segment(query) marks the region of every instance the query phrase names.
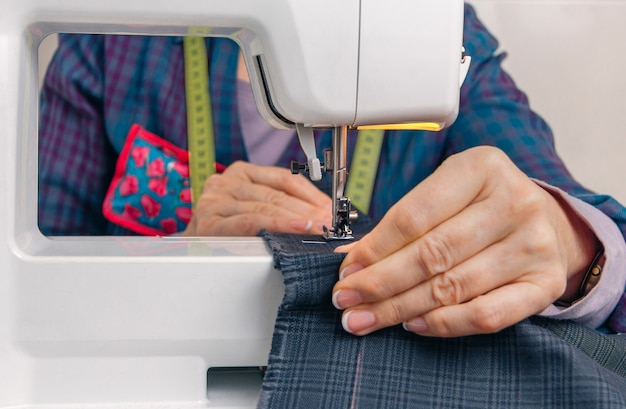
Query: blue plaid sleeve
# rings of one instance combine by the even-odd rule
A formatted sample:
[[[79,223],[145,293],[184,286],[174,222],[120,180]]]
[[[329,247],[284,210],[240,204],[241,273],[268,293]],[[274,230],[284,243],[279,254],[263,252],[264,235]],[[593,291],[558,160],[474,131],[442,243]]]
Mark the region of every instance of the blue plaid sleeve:
[[[623,236],[626,236],[626,210],[623,205],[610,196],[596,193],[583,186],[573,178],[556,152],[551,130],[544,120],[530,108],[527,96],[519,90],[510,76],[502,69],[501,64],[506,55],[497,51],[498,43],[477,18],[473,9],[466,5],[465,46],[472,58],[472,66],[461,92],[460,116],[449,130],[445,150],[445,156],[455,153],[476,145],[492,145],[501,149],[530,177],[559,188],[571,195],[593,206],[605,214],[616,223]],[[626,297],[624,294],[613,315],[623,315],[626,310]]]
[[[58,49],[49,67],[41,95],[39,138],[39,227],[45,235],[122,235],[135,233],[105,219],[102,212],[103,199],[111,182],[117,158],[133,125],[137,124],[182,149],[187,149],[187,138],[182,37],[155,36],[91,35],[60,34]],[[219,162],[226,165],[245,158],[235,101],[236,66],[239,48],[232,40],[209,37],[206,41],[209,56],[217,157]]]
[[[498,42],[484,27],[470,6],[466,6],[465,31],[465,46],[472,59],[472,65],[466,81],[461,90],[461,102],[459,117],[449,130],[445,150],[447,156],[476,145],[492,145],[501,149],[529,176],[561,189],[569,194],[594,206],[609,216],[619,227],[622,233],[626,237],[626,209],[610,196],[595,193],[584,187],[574,179],[556,152],[552,132],[546,122],[537,113],[530,109],[528,98],[516,85],[511,77],[502,69],[501,64],[506,54],[497,52]]]
[[[103,74],[101,69],[103,57],[103,44],[101,36],[76,36],[60,34],[59,47],[48,69],[41,95],[39,130],[39,164],[38,221],[40,229],[45,235],[84,234],[101,234],[106,223],[101,210],[104,185],[109,182],[113,169],[114,155],[103,134]]]

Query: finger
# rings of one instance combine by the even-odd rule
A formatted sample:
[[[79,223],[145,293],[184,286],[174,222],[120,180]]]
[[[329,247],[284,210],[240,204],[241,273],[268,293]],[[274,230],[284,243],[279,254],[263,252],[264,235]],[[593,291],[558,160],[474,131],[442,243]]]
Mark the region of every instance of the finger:
[[[404,292],[379,302],[371,303],[361,300],[348,290],[347,294],[340,292],[333,294],[333,301],[336,306],[345,300],[349,302],[360,301],[355,308],[348,308],[343,314],[349,314],[351,310],[369,311],[375,319],[368,328],[358,326],[359,322],[352,322],[347,317],[344,321],[346,331],[360,335],[366,334],[381,328],[392,326],[442,307],[461,304],[505,285],[517,279],[529,269],[546,267],[542,260],[533,260],[517,258],[510,259],[505,256],[512,252],[513,243],[499,242],[472,258],[450,270],[435,276],[431,279]]]
[[[331,201],[314,203],[307,201],[295,196],[290,195],[288,192],[259,184],[243,183],[215,191],[211,194],[228,194],[235,201],[255,203],[254,202],[270,204],[275,209],[283,209],[286,215],[290,214],[304,216],[308,218],[317,220],[321,219],[326,220],[331,218]]]
[[[486,200],[472,205],[462,212],[436,227],[431,231],[387,257],[367,267],[363,272],[352,264],[345,263],[340,272],[341,280],[336,284],[334,291],[349,289],[358,292],[363,302],[374,302],[383,300],[405,291],[442,273],[446,272],[504,238],[511,232],[513,227],[511,218],[505,217],[499,224],[494,220],[492,206]]]
[[[305,234],[321,234],[323,225],[329,223],[331,213],[322,209],[312,209],[310,205],[288,195],[265,186],[252,184],[236,177],[227,178],[219,176],[210,178],[205,185],[205,189],[194,212],[193,223],[193,234],[206,235],[249,235],[256,234],[262,229],[284,232]],[[261,216],[280,218],[280,221],[261,221]],[[243,216],[225,223],[223,219],[233,217],[239,215]],[[256,215],[259,220],[253,221],[251,215]],[[270,196],[274,200],[262,200]]]
[[[475,200],[482,186],[482,179],[477,175],[472,175],[467,171],[459,172],[458,167],[463,164],[457,164],[453,157],[443,163],[440,168],[418,185],[393,206],[373,230],[361,239],[353,252],[347,255],[343,265],[347,265],[356,260],[365,265],[385,257],[399,250],[405,243],[414,241],[443,221],[456,214]],[[447,186],[446,190],[440,187]]]
[[[268,215],[277,216],[281,214],[286,218],[296,219],[317,221],[321,220],[326,221],[331,220],[330,204],[327,208],[314,206],[297,198],[292,197],[285,193],[266,186],[253,184],[233,178],[225,181],[217,178],[211,178],[205,185],[205,189],[198,203],[198,209],[207,209],[211,212],[223,216],[232,216],[239,213],[263,212]]]
[[[232,189],[213,189],[204,192],[200,198],[194,213],[201,217],[214,216],[227,217],[247,213],[259,213],[274,216],[285,215],[286,217],[297,218],[299,214],[288,207],[277,206],[275,203],[257,200],[252,194],[249,199],[237,198],[233,193]],[[254,190],[256,187],[249,185],[250,190]]]
[[[404,324],[405,329],[420,335],[443,337],[456,337],[477,334],[494,333],[515,324],[532,315],[540,313],[552,302],[549,296],[539,285],[526,281],[520,281],[494,290],[484,296],[478,297],[464,304],[442,307],[411,320]]]
[[[202,199],[209,204],[196,207],[195,219],[197,234],[207,235],[253,235],[264,229],[276,232],[322,234],[322,226],[330,222],[326,219],[313,219],[309,217],[317,216],[321,218],[328,215],[315,214],[303,215],[282,207],[277,206],[271,203],[225,199],[226,194],[221,194],[214,196],[207,194]]]
[[[239,215],[261,215],[280,219],[289,224],[290,228],[281,228],[280,230],[267,226],[261,228],[276,232],[306,233],[317,234],[322,234],[323,226],[327,226],[331,224],[330,213],[321,211],[313,211],[306,213],[292,211],[290,207],[285,208],[272,203],[258,202],[252,202],[239,200],[229,203],[229,206],[221,206],[218,214],[223,217],[227,218]],[[272,223],[273,227],[277,223]]]
[[[302,234],[314,234],[323,235],[323,227],[328,225],[330,221],[316,221],[309,219],[306,220],[302,219],[292,219],[288,221],[292,229],[291,233]]]
[[[358,242],[352,242],[352,243],[344,245],[339,246],[334,249],[334,252],[339,253],[347,253],[353,249],[357,243]]]
[[[342,267],[354,262],[366,265],[383,258],[403,247],[405,243],[413,241],[438,225],[461,211],[473,202],[483,200],[490,191],[489,176],[492,169],[500,169],[514,166],[501,151],[494,149],[481,149],[475,148],[453,156],[444,161],[438,169],[393,206],[377,226],[356,245],[352,252],[347,255]]]
[[[442,273],[423,283],[391,298],[378,302],[357,304],[355,308],[348,308],[344,314],[354,310],[368,311],[375,319],[368,327],[358,327],[359,322],[352,322],[348,319],[343,320],[347,331],[360,335],[397,324],[428,313],[443,307],[462,304],[514,282],[524,281],[540,283],[545,294],[551,294],[551,300],[555,300],[565,287],[565,270],[556,260],[544,259],[543,257],[513,258],[506,257],[513,252],[515,247],[515,241],[498,243],[449,271]],[[342,300],[355,301],[354,294],[348,291],[347,295],[340,292],[332,297],[336,307]],[[550,271],[551,275],[541,275],[545,271]],[[356,296],[356,301],[360,301]]]
[[[252,236],[256,235],[263,230],[280,233],[305,234],[321,234],[323,222],[305,221],[298,219],[289,219],[282,216],[274,216],[256,213],[239,213],[227,217],[217,216],[212,216],[209,218],[200,218],[195,229],[195,235],[204,236]]]
[[[318,189],[315,185],[302,175],[294,175],[289,170],[278,167],[274,167],[260,166],[252,164],[246,164],[238,163],[238,166],[242,166],[244,172],[248,179],[253,183],[263,185],[284,192],[305,202],[314,206],[330,207],[331,198]]]

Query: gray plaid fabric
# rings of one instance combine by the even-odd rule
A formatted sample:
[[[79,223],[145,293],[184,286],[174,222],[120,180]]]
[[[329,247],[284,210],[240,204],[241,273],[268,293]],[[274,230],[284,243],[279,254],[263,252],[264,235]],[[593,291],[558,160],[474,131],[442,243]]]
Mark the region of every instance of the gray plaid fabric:
[[[421,337],[405,332],[399,325],[360,338],[349,334],[341,328],[340,313],[331,305],[331,290],[337,279],[337,272],[343,256],[332,252],[337,243],[309,244],[302,243],[304,236],[265,234],[265,238],[275,254],[276,266],[283,272],[286,294],[278,313],[272,347],[258,407],[263,408],[448,408],[626,408],[626,386],[624,357],[626,344],[621,336],[609,336],[585,329],[570,322],[559,322],[538,318],[532,318],[497,334],[451,339],[441,339]]]

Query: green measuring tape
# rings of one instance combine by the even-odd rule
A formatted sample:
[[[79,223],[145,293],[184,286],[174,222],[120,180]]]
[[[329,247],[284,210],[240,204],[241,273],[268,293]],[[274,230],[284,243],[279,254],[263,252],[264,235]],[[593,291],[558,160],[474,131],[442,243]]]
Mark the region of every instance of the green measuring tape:
[[[188,143],[190,176],[192,195],[192,205],[194,209],[197,201],[201,195],[205,180],[215,172],[215,146],[212,114],[208,78],[208,64],[205,38],[196,36],[188,36],[183,39],[184,53],[185,85],[187,112]]]
[[[193,208],[201,194],[206,179],[214,173],[216,164],[214,135],[208,79],[207,52],[204,38],[197,36],[184,37],[185,86],[187,109],[189,163]],[[384,130],[359,130],[347,181],[345,195],[350,198],[353,205],[364,214],[368,214],[384,134]],[[191,28],[189,34],[210,34],[197,28]]]

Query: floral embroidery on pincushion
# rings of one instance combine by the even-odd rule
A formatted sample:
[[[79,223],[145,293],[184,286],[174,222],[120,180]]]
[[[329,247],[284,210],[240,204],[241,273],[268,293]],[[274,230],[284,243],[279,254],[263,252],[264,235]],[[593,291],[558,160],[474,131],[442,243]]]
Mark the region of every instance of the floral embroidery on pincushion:
[[[135,124],[131,128],[126,142],[118,159],[113,179],[103,203],[103,213],[107,219],[137,233],[147,235],[167,235],[183,231],[191,218],[191,195],[187,151],[180,148]]]

